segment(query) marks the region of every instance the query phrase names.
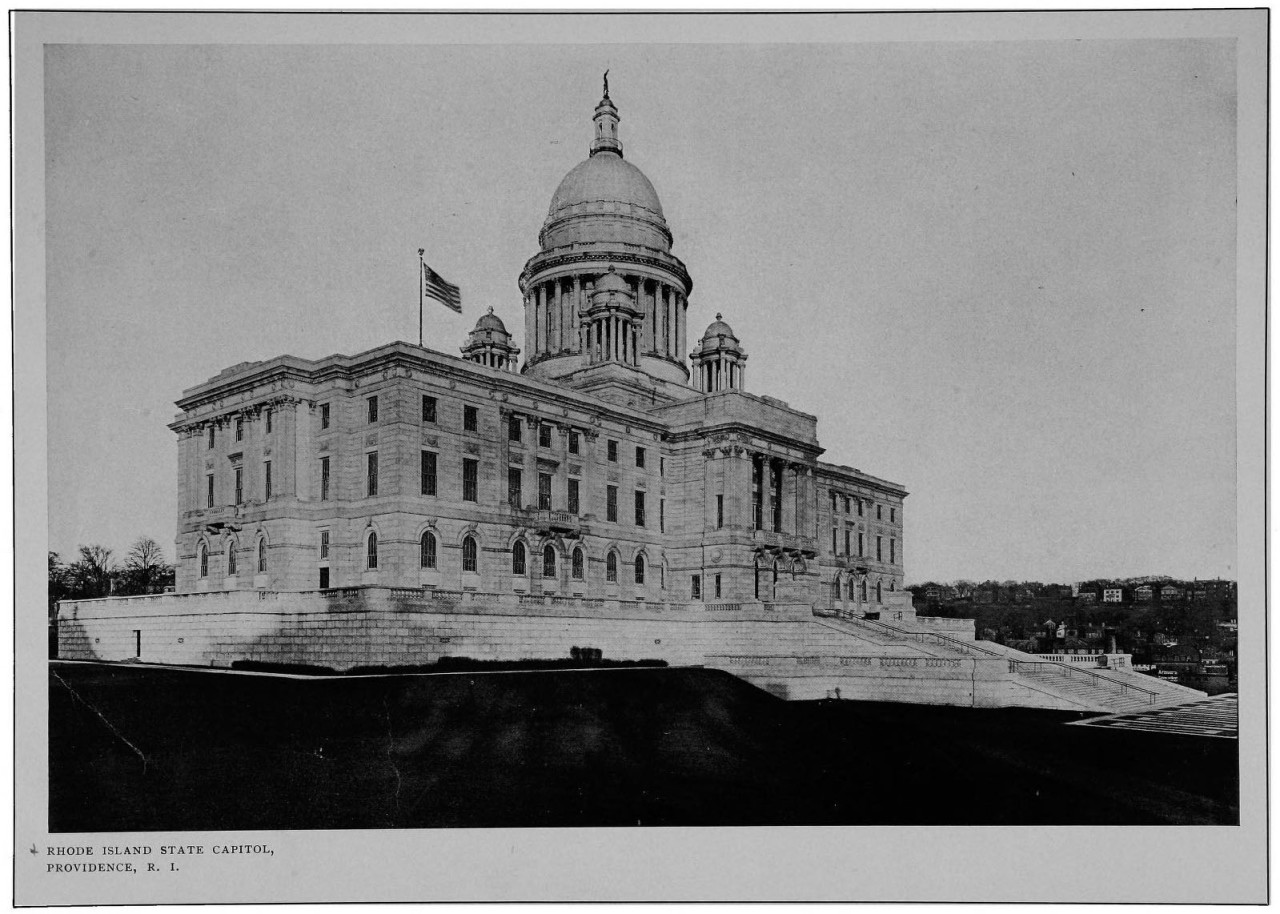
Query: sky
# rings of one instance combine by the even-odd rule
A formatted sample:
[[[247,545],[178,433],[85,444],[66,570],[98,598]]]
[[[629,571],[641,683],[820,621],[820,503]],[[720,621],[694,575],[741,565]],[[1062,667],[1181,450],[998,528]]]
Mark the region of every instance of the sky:
[[[585,156],[606,66],[627,158],[653,181],[694,286],[689,303],[690,339],[721,312],[749,351],[748,389],[817,415],[824,458],[906,485],[904,548],[907,581],[974,579],[1065,581],[1114,576],[1236,577],[1236,284],[1236,80],[1234,43],[1226,40],[1036,40],[818,44],[48,45],[45,52],[46,282],[50,549],[72,556],[80,543],[103,543],[122,555],[137,536],[154,536],[172,557],[176,520],[176,398],[229,365],[288,353],[312,359],[418,337],[417,251],[463,291],[463,315],[427,303],[426,346],[451,354],[490,305],[524,344],[518,281],[559,180]]]

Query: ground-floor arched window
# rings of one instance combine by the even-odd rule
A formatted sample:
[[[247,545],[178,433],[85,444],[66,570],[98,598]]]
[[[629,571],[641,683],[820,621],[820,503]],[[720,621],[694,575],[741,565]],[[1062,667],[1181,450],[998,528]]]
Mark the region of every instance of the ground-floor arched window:
[[[420,564],[422,568],[429,568],[433,569],[437,567],[437,547],[436,538],[434,534],[428,531],[423,533],[420,542]]]
[[[237,554],[235,541],[228,541],[227,548],[227,576],[235,576],[237,573]]]
[[[267,570],[267,562],[266,543],[265,538],[258,540],[257,557],[257,569],[258,573],[265,573]]]
[[[833,595],[835,600],[840,600],[842,594],[840,581],[838,578],[833,581]]]
[[[556,577],[556,554],[553,546],[547,544],[543,551],[543,577],[552,578]]]
[[[882,583],[878,581],[876,585],[876,599],[877,603],[882,602]]]
[[[366,565],[369,570],[376,570],[378,567],[378,540],[376,531],[370,531],[367,540],[367,544]]]
[[[463,559],[463,572],[477,572],[478,568],[477,544],[475,538],[471,536],[468,536],[463,539],[462,547]]]
[[[583,548],[579,547],[574,550],[572,558],[572,575],[575,580],[583,580],[585,575],[585,556]]]
[[[512,552],[512,574],[518,576],[522,576],[526,574],[526,548],[523,542],[518,541],[513,545]]]
[[[612,552],[607,554],[606,563],[606,578],[608,582],[616,583],[618,579],[618,558],[616,553]]]
[[[199,575],[202,579],[208,576],[208,546],[202,542],[199,547]]]
[[[635,583],[642,586],[645,582],[645,565],[643,555],[637,555],[635,559],[634,566]]]

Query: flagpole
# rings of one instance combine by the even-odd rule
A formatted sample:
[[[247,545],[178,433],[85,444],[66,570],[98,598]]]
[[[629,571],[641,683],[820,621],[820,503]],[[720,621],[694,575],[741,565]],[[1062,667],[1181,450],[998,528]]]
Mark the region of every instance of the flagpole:
[[[423,286],[425,266],[424,255],[424,249],[418,249],[420,260],[420,264],[418,285],[419,289],[419,345],[422,349],[424,345],[423,324],[423,318],[424,296]]]

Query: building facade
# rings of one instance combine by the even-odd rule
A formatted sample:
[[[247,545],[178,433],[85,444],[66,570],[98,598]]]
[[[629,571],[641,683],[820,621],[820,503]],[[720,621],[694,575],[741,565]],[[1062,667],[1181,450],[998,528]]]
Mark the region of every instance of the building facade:
[[[534,253],[519,276],[525,321],[524,360],[502,320],[488,309],[457,357],[404,343],[312,361],[289,356],[238,365],[183,393],[173,428],[178,437],[177,591],[310,591],[364,585],[653,601],[802,602],[864,616],[910,612],[902,593],[904,487],[822,458],[814,416],[746,389],[747,350],[720,314],[690,348],[686,323],[693,278],[672,251],[673,236],[652,183],[623,156],[618,110],[606,92],[595,111],[589,154],[556,188]]]

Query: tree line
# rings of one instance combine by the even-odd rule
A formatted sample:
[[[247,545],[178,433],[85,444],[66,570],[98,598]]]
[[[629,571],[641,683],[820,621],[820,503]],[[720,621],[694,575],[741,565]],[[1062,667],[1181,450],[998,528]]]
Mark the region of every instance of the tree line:
[[[80,545],[78,558],[68,564],[58,553],[51,550],[48,554],[49,615],[53,619],[58,601],[68,599],[87,599],[103,597],[162,593],[174,584],[174,566],[166,561],[162,549],[152,537],[143,536],[134,541],[122,563],[116,559],[112,550],[100,545]]]

